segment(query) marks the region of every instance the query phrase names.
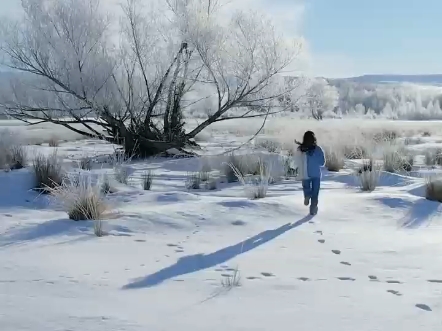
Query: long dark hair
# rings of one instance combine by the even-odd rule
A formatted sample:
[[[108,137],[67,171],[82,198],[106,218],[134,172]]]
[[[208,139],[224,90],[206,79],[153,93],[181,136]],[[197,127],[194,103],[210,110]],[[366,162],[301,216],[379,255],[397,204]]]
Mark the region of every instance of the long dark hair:
[[[317,145],[317,140],[315,135],[314,132],[310,131],[306,131],[304,134],[302,142],[294,141],[299,145],[298,149],[303,152],[307,152],[311,151],[315,149]]]

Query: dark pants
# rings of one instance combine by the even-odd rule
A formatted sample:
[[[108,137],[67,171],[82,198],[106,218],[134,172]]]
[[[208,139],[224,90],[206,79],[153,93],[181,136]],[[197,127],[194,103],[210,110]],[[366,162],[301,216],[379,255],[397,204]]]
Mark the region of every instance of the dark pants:
[[[303,190],[304,194],[304,197],[307,198],[311,199],[311,205],[310,203],[311,208],[316,208],[318,204],[318,198],[320,189],[320,185],[321,179],[319,178],[310,178],[302,181]]]

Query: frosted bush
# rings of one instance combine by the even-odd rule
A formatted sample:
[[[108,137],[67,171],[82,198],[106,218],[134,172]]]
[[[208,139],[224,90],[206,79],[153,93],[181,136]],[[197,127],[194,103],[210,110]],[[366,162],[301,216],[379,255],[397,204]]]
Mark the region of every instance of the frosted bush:
[[[359,182],[360,187],[362,191],[371,192],[375,190],[378,185],[381,175],[382,171],[380,166],[376,165],[373,159],[367,160],[369,161],[364,161],[361,168],[357,170],[357,175]]]
[[[50,189],[50,193],[54,196],[56,200],[68,214],[69,218],[76,221],[83,220],[101,220],[104,214],[107,210],[107,206],[105,203],[101,188],[101,183],[97,181],[93,181],[92,176],[83,174],[68,174],[63,180],[61,184]],[[97,232],[101,232],[101,224],[95,223]]]
[[[384,170],[391,173],[395,173],[405,171],[410,172],[414,163],[414,157],[410,155],[404,155],[404,151],[400,150],[386,149],[383,154],[383,162]]]
[[[245,192],[246,196],[251,199],[258,199],[265,198],[267,194],[269,184],[273,181],[273,177],[271,175],[271,171],[269,163],[259,159],[257,173],[253,175],[250,174],[244,175],[236,168],[234,164],[229,164],[235,174],[239,180],[243,187]]]
[[[57,137],[53,136],[51,137],[50,138],[48,142],[48,145],[51,147],[58,147],[59,145],[59,141]]]
[[[82,157],[78,163],[80,169],[85,170],[91,170],[92,168],[92,159],[90,157],[84,156],[86,157]]]
[[[328,147],[329,148],[324,148],[325,157],[326,161],[326,165],[325,165],[328,170],[332,172],[338,172],[344,168],[345,164],[344,156],[342,152],[337,149]]]
[[[190,190],[197,190],[201,188],[201,184],[202,180],[201,179],[201,173],[199,172],[189,172],[187,175],[186,184],[186,188]]]
[[[430,150],[425,152],[424,159],[425,163],[427,166],[442,165],[442,150],[440,149],[436,149],[438,150]]]
[[[27,162],[27,151],[25,147],[21,145],[21,140],[16,133],[8,129],[4,129],[0,131],[0,169],[19,169],[25,166]]]
[[[114,168],[114,176],[116,181],[122,184],[123,184],[127,185],[129,181],[129,169],[124,165],[116,165]]]
[[[62,184],[63,178],[63,172],[61,163],[58,157],[56,149],[53,153],[47,156],[43,154],[36,155],[33,161],[33,169],[35,176],[35,183],[34,187],[41,190],[45,191],[58,186]]]
[[[425,189],[426,199],[433,201],[435,201],[442,202],[442,178],[433,176],[434,177],[430,177],[426,178]]]

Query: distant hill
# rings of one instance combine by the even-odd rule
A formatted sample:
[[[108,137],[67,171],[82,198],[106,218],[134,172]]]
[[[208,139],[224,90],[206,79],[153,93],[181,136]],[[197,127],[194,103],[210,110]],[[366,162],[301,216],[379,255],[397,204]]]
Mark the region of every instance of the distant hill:
[[[420,75],[396,75],[381,74],[377,75],[365,75],[356,77],[352,77],[339,79],[329,79],[329,81],[349,81],[362,84],[366,83],[370,84],[389,83],[409,83],[431,85],[442,85],[442,74]]]

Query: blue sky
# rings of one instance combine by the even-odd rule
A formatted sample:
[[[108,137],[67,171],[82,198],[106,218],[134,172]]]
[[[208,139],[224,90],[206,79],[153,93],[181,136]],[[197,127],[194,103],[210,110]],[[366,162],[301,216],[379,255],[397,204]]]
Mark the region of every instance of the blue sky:
[[[442,0],[305,0],[304,4],[303,25],[303,31],[315,61],[316,71],[333,76],[357,75],[367,73],[392,73],[413,74],[442,73]],[[275,0],[289,3],[289,0]]]
[[[442,73],[442,0],[235,0],[244,10],[254,6],[273,15],[284,27],[287,33],[301,32],[307,40],[311,61],[310,73],[330,77],[344,77],[367,74],[385,73],[400,74],[419,74]],[[20,12],[19,0],[0,0],[2,14],[15,15]],[[113,2],[118,0],[100,0],[104,3]]]

